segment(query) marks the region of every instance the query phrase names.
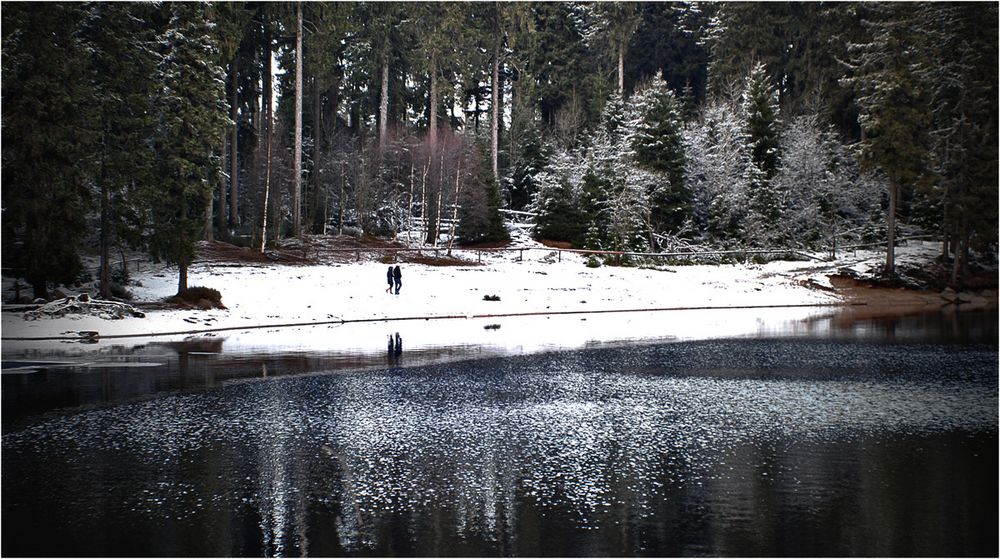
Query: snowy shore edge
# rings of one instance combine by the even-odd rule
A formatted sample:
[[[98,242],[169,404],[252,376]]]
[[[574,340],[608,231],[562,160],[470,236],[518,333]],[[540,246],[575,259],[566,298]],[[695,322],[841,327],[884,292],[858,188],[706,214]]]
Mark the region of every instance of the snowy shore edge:
[[[4,312],[2,320],[3,356],[47,351],[86,353],[106,351],[111,347],[133,347],[157,340],[211,337],[225,340],[226,351],[384,351],[385,336],[400,332],[410,348],[435,346],[480,344],[531,351],[533,347],[575,347],[626,340],[693,339],[755,335],[767,330],[808,323],[848,305],[937,307],[944,303],[933,295],[900,297],[898,293],[840,289],[831,283],[831,276],[847,271],[862,276],[872,274],[884,256],[876,251],[848,253],[833,261],[776,261],[763,264],[742,264],[588,268],[582,255],[534,250],[529,256],[501,252],[464,265],[446,267],[404,262],[401,294],[385,292],[385,264],[375,261],[305,266],[273,263],[233,266],[204,261],[196,263],[189,272],[189,284],[219,289],[227,310],[149,310],[144,318],[105,319],[75,315],[26,321],[22,313]],[[137,301],[159,301],[176,291],[176,269],[153,267],[132,276],[141,286],[132,288]],[[900,262],[916,264],[934,258],[937,244],[915,243],[899,249]],[[995,291],[986,293],[986,306],[996,307]],[[81,339],[80,332],[88,332],[91,339]]]

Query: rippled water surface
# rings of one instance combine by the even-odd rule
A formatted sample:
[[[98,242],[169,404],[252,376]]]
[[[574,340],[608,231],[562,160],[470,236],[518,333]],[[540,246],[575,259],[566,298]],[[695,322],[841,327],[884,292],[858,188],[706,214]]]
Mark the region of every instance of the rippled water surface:
[[[191,392],[169,392],[123,403],[27,416],[4,422],[3,457],[3,555],[672,555],[997,555],[997,349],[994,325],[991,335],[955,340],[892,341],[880,336],[846,339],[776,338],[654,344],[466,361],[405,368],[392,367],[230,383]]]

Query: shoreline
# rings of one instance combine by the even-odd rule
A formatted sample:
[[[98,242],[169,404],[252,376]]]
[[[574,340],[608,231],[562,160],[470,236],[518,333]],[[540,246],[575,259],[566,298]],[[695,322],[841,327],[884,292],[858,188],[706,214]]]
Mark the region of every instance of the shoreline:
[[[25,320],[22,313],[2,312],[2,356],[6,357],[34,351],[65,350],[68,343],[82,353],[167,340],[214,336],[228,339],[227,345],[261,348],[284,346],[303,351],[343,348],[377,351],[385,342],[377,332],[397,329],[426,346],[484,342],[510,346],[551,344],[571,346],[608,340],[679,336],[685,339],[723,335],[748,335],[781,321],[800,320],[835,308],[838,315],[859,319],[976,308],[997,309],[997,290],[958,294],[963,304],[953,306],[937,292],[872,286],[863,279],[879,266],[879,253],[861,253],[833,261],[774,261],[761,263],[683,265],[664,267],[589,267],[581,255],[565,254],[559,259],[545,251],[533,251],[534,258],[522,258],[515,250],[484,256],[483,263],[443,266],[403,261],[402,295],[384,294],[385,263],[377,259],[353,262],[235,264],[231,259],[201,259],[189,269],[189,285],[219,289],[227,309],[164,308],[159,302],[176,292],[176,272],[162,265],[133,274],[135,295],[146,316],[107,320],[89,314]],[[913,245],[900,255],[916,267],[936,252],[936,245]],[[509,326],[485,336],[480,330],[498,322]]]

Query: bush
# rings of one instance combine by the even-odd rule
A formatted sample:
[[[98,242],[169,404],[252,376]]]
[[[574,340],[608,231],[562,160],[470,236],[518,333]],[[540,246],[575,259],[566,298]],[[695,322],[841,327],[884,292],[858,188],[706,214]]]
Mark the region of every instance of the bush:
[[[213,308],[226,309],[221,300],[221,295],[219,291],[214,289],[205,287],[194,286],[186,289],[180,292],[176,295],[167,299],[168,303],[180,304],[185,306],[201,308],[205,310]]]
[[[483,298],[484,301],[493,301],[497,302],[501,300],[499,296],[495,295],[485,295]]]
[[[110,282],[109,287],[110,295],[115,298],[128,301],[132,300],[134,296],[129,290],[122,285],[118,283],[114,282]]]
[[[589,268],[599,268],[602,264],[596,256],[591,255],[586,262],[586,266]]]
[[[115,267],[110,270],[110,278],[111,282],[117,283],[121,285],[128,285],[130,278],[130,276],[127,270],[123,267]]]

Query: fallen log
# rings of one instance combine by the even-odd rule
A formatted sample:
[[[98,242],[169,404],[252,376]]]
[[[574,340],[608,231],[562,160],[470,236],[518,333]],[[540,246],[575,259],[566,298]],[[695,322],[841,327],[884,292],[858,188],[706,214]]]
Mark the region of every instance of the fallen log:
[[[144,318],[145,314],[130,305],[114,301],[91,299],[88,294],[80,294],[80,295],[56,300],[41,306],[37,309],[25,312],[24,320],[36,320],[42,318],[54,318],[69,315],[81,315],[96,316],[103,319],[115,320],[130,317]]]

